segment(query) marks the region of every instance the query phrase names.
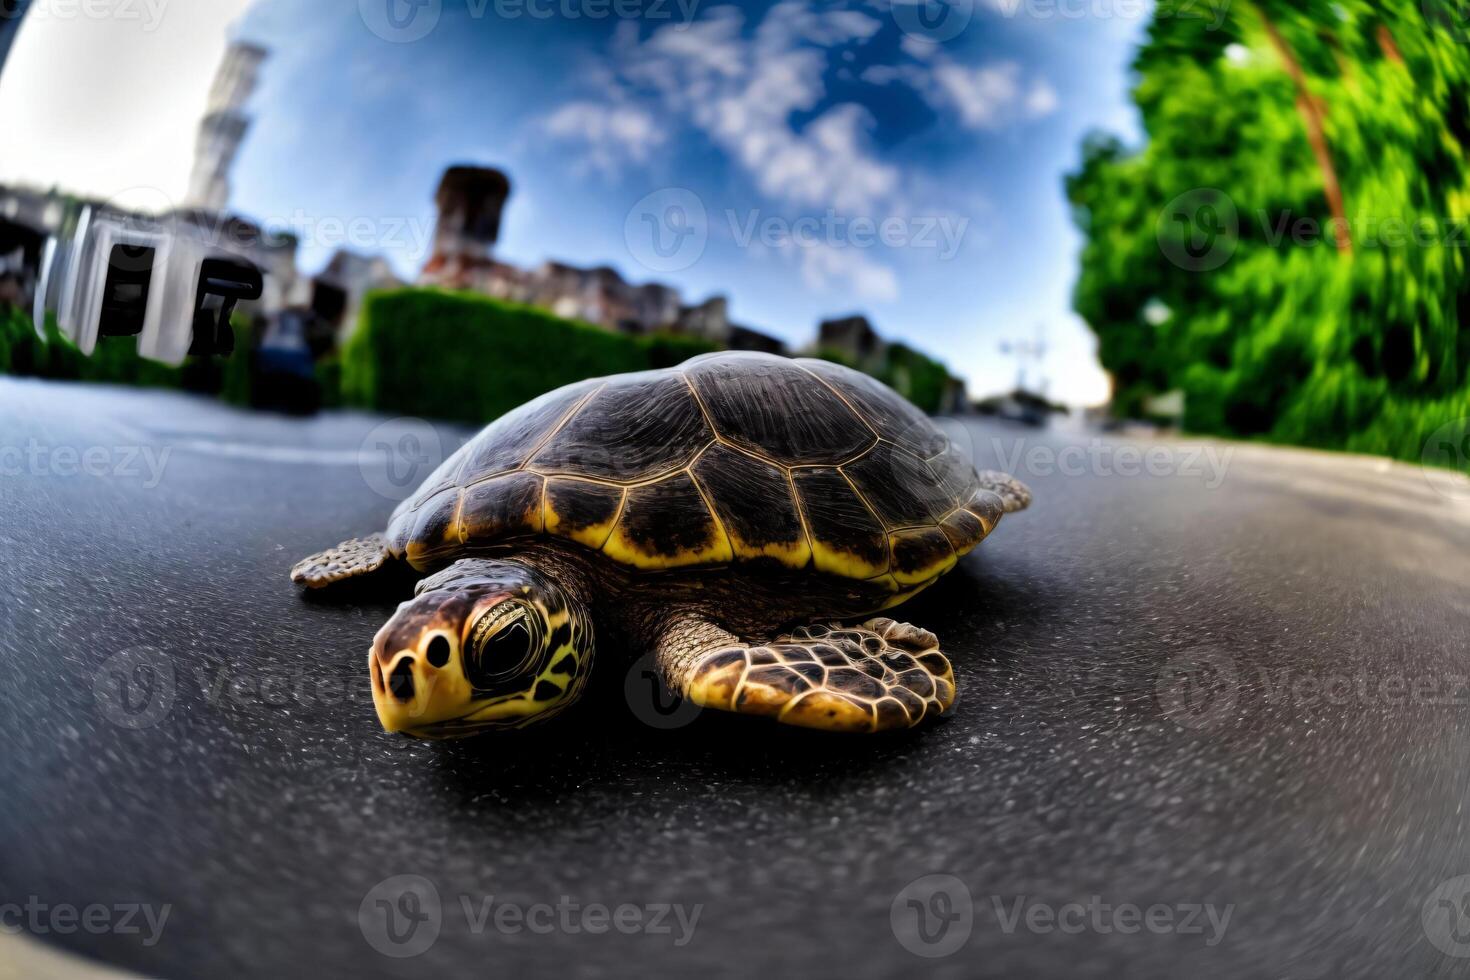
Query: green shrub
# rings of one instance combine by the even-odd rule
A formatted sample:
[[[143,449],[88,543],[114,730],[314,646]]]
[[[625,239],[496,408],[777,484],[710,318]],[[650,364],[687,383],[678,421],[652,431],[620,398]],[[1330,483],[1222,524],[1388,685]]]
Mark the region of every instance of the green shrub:
[[[685,350],[698,354],[709,347],[664,337],[641,340],[559,318],[540,309],[497,301],[478,295],[433,289],[409,288],[368,294],[357,327],[344,348],[341,360],[342,403],[384,411],[484,423],[547,391],[585,378],[646,369]]]
[[[251,393],[250,356],[250,325],[248,319],[237,315],[231,322],[236,341],[236,352],[229,359],[188,357],[181,366],[169,365],[138,356],[135,337],[99,337],[91,357],[85,355],[59,331],[54,319],[48,316],[44,341],[35,334],[30,317],[14,308],[0,308],[0,373],[36,376],[50,379],[180,389],[218,396],[235,405],[249,405]]]
[[[320,391],[322,408],[336,408],[342,406],[342,361],[339,355],[328,355],[317,362],[315,366],[315,375]]]
[[[939,411],[949,378],[948,372],[943,364],[900,343],[890,343],[887,348],[886,363],[878,374],[879,379],[887,384],[925,412],[934,413]]]
[[[35,332],[30,318],[18,309],[5,305],[0,305],[0,373],[29,375],[36,373],[37,362],[44,361],[45,354],[44,345]]]

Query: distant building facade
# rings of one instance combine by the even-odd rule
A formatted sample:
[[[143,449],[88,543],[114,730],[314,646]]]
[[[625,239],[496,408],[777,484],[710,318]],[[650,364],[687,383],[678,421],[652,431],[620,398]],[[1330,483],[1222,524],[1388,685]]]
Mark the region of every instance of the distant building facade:
[[[697,337],[720,346],[785,353],[785,344],[778,338],[728,322],[726,297],[716,296],[696,305],[686,305],[677,289],[657,282],[631,284],[609,265],[585,268],[551,260],[529,269],[501,261],[494,256],[504,206],[510,193],[510,183],[503,173],[492,168],[457,165],[445,171],[435,196],[438,213],[432,252],[420,275],[419,284],[474,291],[494,298],[543,308],[563,318],[579,320],[611,331],[629,334],[671,333]]]
[[[836,353],[854,365],[870,368],[880,365],[886,356],[886,344],[864,315],[851,315],[822,321],[818,327],[817,349]]]

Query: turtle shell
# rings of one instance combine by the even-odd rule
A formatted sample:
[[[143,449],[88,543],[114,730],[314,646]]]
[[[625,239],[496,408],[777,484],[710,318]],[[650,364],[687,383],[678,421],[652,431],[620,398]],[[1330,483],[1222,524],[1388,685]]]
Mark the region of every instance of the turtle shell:
[[[1002,514],[1000,497],[980,487],[972,465],[925,415],[890,389],[864,374],[824,361],[740,352],[703,355],[675,368],[580,382],[549,393],[496,420],[452,456],[395,512],[388,531],[390,547],[423,571],[452,560],[465,550],[543,535],[574,541],[628,567],[653,570],[758,562],[883,583],[896,592],[931,581],[984,538]]]

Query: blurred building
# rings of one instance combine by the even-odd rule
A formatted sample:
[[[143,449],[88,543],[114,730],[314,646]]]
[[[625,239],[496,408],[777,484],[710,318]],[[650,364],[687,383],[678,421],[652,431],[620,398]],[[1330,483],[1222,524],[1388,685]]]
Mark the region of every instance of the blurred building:
[[[510,192],[510,181],[504,173],[493,168],[457,164],[446,169],[435,195],[437,218],[431,254],[423,272],[424,279],[447,285],[480,275],[485,266],[493,263],[493,251],[498,240],[502,211]]]
[[[552,260],[528,270],[494,258],[503,209],[510,192],[510,181],[500,170],[458,164],[447,169],[434,196],[438,213],[432,252],[419,277],[420,284],[475,291],[497,299],[540,307],[558,316],[629,334],[671,333],[697,337],[719,346],[785,353],[785,344],[776,337],[728,322],[726,297],[716,296],[696,305],[686,305],[677,289],[660,283],[631,284],[610,266],[581,267]]]
[[[855,314],[826,320],[819,323],[817,339],[812,349],[817,355],[834,358],[875,376],[891,377],[890,353],[905,347],[898,344],[890,345],[864,315]],[[945,379],[936,410],[942,414],[963,414],[971,410],[966,382],[949,374]],[[905,349],[906,356],[913,356],[912,349]]]
[[[819,325],[816,345],[819,350],[836,354],[853,365],[871,370],[881,365],[886,355],[887,346],[866,317],[861,315],[851,315],[822,321]]]
[[[28,309],[31,306],[46,238],[59,227],[65,210],[64,202],[54,193],[46,193],[20,188],[0,187],[0,302]]]
[[[244,112],[245,104],[256,87],[260,65],[269,54],[263,47],[243,42],[235,42],[230,45],[214,79],[196,141],[195,157],[184,206],[212,211],[223,211],[230,199],[230,175],[241,143],[250,125],[250,119]]]
[[[340,248],[310,282],[309,308],[333,339],[351,328],[355,323],[364,298],[370,290],[396,288],[405,285],[394,272],[387,260],[380,256],[368,256]]]

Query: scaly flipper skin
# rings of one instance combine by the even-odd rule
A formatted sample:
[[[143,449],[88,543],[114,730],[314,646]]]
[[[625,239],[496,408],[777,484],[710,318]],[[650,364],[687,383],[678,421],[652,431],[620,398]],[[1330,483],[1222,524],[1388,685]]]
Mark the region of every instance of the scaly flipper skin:
[[[1025,485],[1008,474],[991,470],[977,472],[978,485],[982,489],[991,491],[1001,498],[1005,513],[1011,513],[1026,509],[1030,505],[1032,498],[1031,492]]]
[[[332,548],[303,559],[291,569],[292,581],[314,589],[324,587],[343,580],[373,573],[384,567],[392,558],[384,535],[380,533],[360,538],[349,539]]]
[[[724,642],[696,656],[681,673],[671,673],[670,680],[691,700],[706,707],[774,718],[782,723],[831,731],[866,732],[911,728],[950,709],[956,695],[953,671],[932,632],[881,617],[855,627],[835,624],[807,626],[759,647]]]

